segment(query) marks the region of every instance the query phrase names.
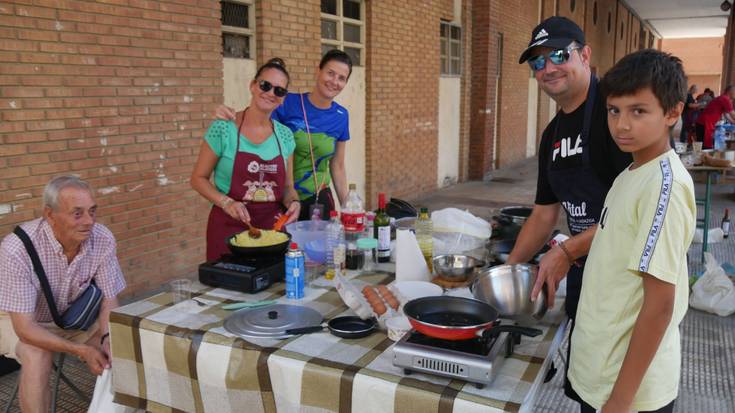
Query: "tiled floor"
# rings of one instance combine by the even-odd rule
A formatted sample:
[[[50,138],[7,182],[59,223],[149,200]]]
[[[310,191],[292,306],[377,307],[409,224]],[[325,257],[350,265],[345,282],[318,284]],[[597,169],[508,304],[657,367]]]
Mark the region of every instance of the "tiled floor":
[[[674,412],[682,413],[735,413],[735,315],[725,318],[690,309],[682,325],[682,340],[683,360],[680,393]],[[481,217],[490,218],[502,206],[532,203],[535,187],[535,161],[531,160],[494,172],[490,182],[472,182],[445,189],[416,201],[433,210],[450,206],[466,209]],[[542,386],[538,400],[532,411],[541,413],[560,412],[577,412],[576,405],[563,396],[561,374],[557,374],[552,381]],[[735,203],[735,184],[721,184],[714,187],[712,227],[719,222],[725,207],[732,207]],[[71,359],[63,370],[70,378],[91,396],[95,379],[80,362]],[[57,412],[86,412],[87,405],[76,398],[63,382],[60,386],[60,400]],[[712,244],[710,250],[719,261],[735,264],[735,235],[722,243]],[[15,384],[17,373],[0,377],[0,407],[4,407]],[[690,273],[697,273],[703,270],[700,255],[701,244],[694,244],[690,250]],[[697,185],[698,193],[703,190],[702,185]]]

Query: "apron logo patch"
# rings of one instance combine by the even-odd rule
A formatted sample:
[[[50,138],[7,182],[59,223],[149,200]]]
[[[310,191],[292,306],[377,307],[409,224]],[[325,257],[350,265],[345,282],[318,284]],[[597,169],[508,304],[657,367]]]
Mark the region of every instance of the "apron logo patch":
[[[583,150],[582,145],[581,134],[577,136],[574,147],[571,146],[572,142],[572,137],[563,138],[559,141],[554,144],[554,149],[552,155],[552,162],[556,161],[557,155],[561,155],[561,158],[565,158],[576,155],[582,154]]]
[[[251,173],[258,173],[260,169],[260,166],[258,162],[256,161],[252,161],[248,164],[247,171]]]

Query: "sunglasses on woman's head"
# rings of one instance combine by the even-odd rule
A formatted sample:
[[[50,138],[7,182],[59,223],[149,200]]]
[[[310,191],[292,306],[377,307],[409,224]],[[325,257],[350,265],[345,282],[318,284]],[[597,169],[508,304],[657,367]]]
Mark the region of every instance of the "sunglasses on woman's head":
[[[546,65],[547,59],[557,66],[567,62],[569,59],[573,50],[579,49],[579,47],[570,46],[566,48],[554,50],[545,55],[543,54],[532,57],[526,60],[533,71],[539,71],[544,69]]]
[[[279,86],[275,86],[268,81],[264,80],[260,80],[258,83],[260,90],[266,93],[272,89],[275,96],[279,97],[283,97],[287,95],[288,91],[287,89]]]

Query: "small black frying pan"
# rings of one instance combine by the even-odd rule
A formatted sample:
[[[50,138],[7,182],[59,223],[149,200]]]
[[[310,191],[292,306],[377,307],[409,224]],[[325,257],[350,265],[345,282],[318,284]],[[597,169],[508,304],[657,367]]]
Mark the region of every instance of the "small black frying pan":
[[[344,316],[331,319],[326,325],[331,334],[341,338],[354,339],[365,337],[373,333],[376,328],[376,320],[372,318],[365,320],[355,316]],[[294,335],[303,334],[308,334],[323,331],[324,325],[313,326],[286,330],[285,333]]]

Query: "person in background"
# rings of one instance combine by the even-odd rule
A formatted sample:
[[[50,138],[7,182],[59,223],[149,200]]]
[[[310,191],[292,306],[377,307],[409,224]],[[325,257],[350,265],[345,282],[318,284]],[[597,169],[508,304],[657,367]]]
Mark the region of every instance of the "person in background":
[[[692,84],[688,90],[685,103],[684,110],[682,114],[682,124],[680,138],[680,142],[688,143],[689,134],[695,132],[695,125],[696,119],[700,105],[696,102],[694,97],[698,90],[697,84]]]
[[[573,328],[582,281],[584,263],[600,214],[605,195],[616,177],[631,161],[630,155],[622,152],[615,144],[609,134],[604,100],[597,90],[598,81],[591,73],[590,64],[591,50],[580,27],[567,18],[555,16],[544,21],[533,30],[528,46],[521,56],[519,64],[527,61],[540,87],[562,108],[543,132],[540,145],[538,179],[535,203],[531,214],[523,227],[507,260],[509,264],[528,262],[545,244],[556,226],[561,210],[565,210],[571,238],[551,248],[541,259],[537,280],[532,292],[532,300],[537,297],[543,285],[547,285],[547,303],[553,307],[557,286],[567,276],[567,287],[565,310]],[[580,402],[569,383],[565,380],[565,395]]]
[[[723,116],[729,123],[735,123],[735,112],[733,108],[733,99],[735,99],[735,85],[729,85],[724,90],[722,95],[714,99],[706,105],[699,115],[696,124],[697,141],[703,142],[703,149],[712,149],[714,145],[714,141],[713,137],[715,125]]]
[[[241,232],[250,226],[270,230],[283,212],[289,216],[287,222],[294,222],[299,217],[300,205],[292,180],[294,141],[291,130],[276,120],[271,119],[272,112],[280,105],[287,94],[289,75],[282,60],[274,57],[259,68],[249,86],[252,96],[250,105],[234,117],[234,121],[215,120],[207,131],[191,176],[191,187],[213,204],[207,224],[207,260],[217,259],[229,251],[225,240],[234,234]],[[214,186],[209,180],[214,170]]]
[[[97,207],[92,190],[88,183],[74,176],[62,176],[52,179],[46,186],[43,193],[43,216],[20,225],[36,249],[58,311],[62,315],[92,282],[102,291],[102,300],[96,322],[87,330],[61,329],[53,323],[51,313],[30,257],[21,239],[15,233],[7,234],[0,247],[0,354],[20,361],[19,397],[21,410],[25,412],[48,412],[50,401],[48,388],[54,353],[66,353],[80,357],[92,374],[98,375],[111,366],[109,331],[109,312],[118,306],[117,295],[127,287],[116,255],[116,239],[104,225],[96,223]]]
[[[680,118],[686,94],[686,79],[680,59],[660,51],[649,49],[635,52],[621,59],[603,78],[600,88],[607,97],[608,122],[612,136],[623,151],[633,153],[633,163],[618,176],[608,193],[586,264],[575,329],[572,334],[569,379],[573,388],[583,401],[581,413],[593,413],[598,409],[605,413],[653,412],[671,413],[678,394],[681,364],[681,343],[679,326],[688,308],[688,272],[686,255],[696,229],[696,206],[693,181],[677,154],[669,147],[669,131]]]
[[[705,89],[702,94],[698,95],[696,99],[697,103],[700,105],[700,109],[704,108],[713,98],[714,100],[714,92],[709,88],[705,88]]]
[[[350,139],[348,110],[333,100],[345,87],[352,72],[352,62],[349,56],[342,51],[333,48],[323,56],[315,73],[315,82],[310,93],[289,93],[282,105],[273,112],[273,118],[288,126],[293,132],[296,143],[293,174],[295,188],[301,201],[300,220],[307,220],[313,215],[312,207],[316,204],[321,206],[321,219],[329,219],[329,213],[336,206],[329,186],[332,181],[341,205],[346,203],[348,192],[345,164],[346,143]],[[218,119],[233,119],[234,110],[225,106],[219,106],[215,114]]]

